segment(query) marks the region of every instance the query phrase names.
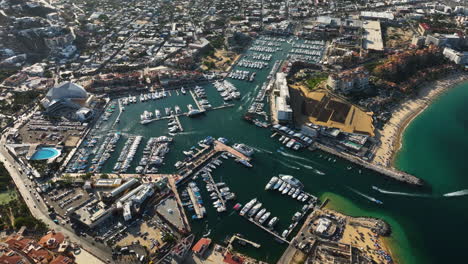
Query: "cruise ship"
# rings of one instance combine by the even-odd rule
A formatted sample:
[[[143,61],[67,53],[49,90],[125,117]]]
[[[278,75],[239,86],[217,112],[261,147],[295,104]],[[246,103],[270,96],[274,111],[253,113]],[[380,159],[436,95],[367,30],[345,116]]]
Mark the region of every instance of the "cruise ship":
[[[255,198],[253,199],[246,204],[244,206],[241,210],[239,214],[242,216],[244,216],[252,207],[257,201],[257,198]]]

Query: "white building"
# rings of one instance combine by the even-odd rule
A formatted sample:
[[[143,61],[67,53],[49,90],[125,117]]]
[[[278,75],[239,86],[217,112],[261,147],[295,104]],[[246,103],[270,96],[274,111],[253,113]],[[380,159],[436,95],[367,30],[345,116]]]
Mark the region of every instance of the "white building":
[[[443,53],[444,56],[451,61],[457,64],[466,65],[468,65],[468,52],[460,52],[450,48],[444,48]]]
[[[287,123],[291,121],[293,117],[293,113],[292,109],[289,104],[290,96],[285,73],[280,72],[276,74],[276,78],[274,88],[275,86],[275,91],[278,95],[275,100],[276,104],[277,118],[279,123]]]

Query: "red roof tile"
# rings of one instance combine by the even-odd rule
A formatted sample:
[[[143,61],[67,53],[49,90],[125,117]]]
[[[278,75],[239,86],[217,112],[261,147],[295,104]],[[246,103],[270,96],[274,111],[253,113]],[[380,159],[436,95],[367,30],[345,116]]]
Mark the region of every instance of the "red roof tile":
[[[202,238],[193,246],[192,251],[196,253],[200,253],[202,251],[211,244],[211,239],[207,238]]]

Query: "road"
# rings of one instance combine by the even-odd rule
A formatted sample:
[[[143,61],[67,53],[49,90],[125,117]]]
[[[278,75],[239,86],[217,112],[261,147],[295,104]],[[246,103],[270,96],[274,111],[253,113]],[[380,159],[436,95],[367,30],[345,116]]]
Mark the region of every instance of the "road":
[[[11,176],[19,192],[23,198],[33,217],[43,221],[49,228],[62,233],[72,242],[81,246],[83,250],[90,252],[96,259],[93,263],[104,262],[111,259],[111,254],[110,250],[103,250],[92,244],[92,243],[89,239],[85,239],[76,235],[73,231],[55,223],[48,215],[47,207],[41,197],[36,191],[34,187],[35,183],[28,178],[21,168],[22,165],[17,162],[10,154],[6,148],[6,136],[9,130],[7,128],[1,136],[0,141],[0,159],[4,164]],[[18,120],[20,121],[15,123],[14,128],[20,127],[21,123],[29,118],[35,110],[32,110],[29,114],[21,116]]]

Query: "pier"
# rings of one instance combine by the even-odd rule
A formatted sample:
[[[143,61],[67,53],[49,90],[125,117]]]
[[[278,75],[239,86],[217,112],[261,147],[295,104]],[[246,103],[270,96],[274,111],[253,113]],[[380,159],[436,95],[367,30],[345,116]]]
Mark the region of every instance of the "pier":
[[[422,186],[424,184],[423,180],[412,175],[398,170],[377,165],[371,163],[363,160],[355,156],[342,152],[340,152],[328,146],[315,142],[314,145],[317,148],[321,150],[362,166],[368,169],[372,170],[389,177],[399,181],[414,185]]]
[[[174,115],[174,118],[176,121],[180,130],[180,132],[183,132],[184,130],[179,119],[179,116],[178,115]]]
[[[227,247],[226,247],[229,252],[232,248],[232,244],[236,239],[240,241],[242,241],[253,246],[255,248],[260,248],[261,246],[261,245],[252,241],[246,239],[240,236],[240,234],[236,234],[232,236],[229,241]]]
[[[117,117],[112,126],[113,129],[120,120],[120,116],[121,116],[123,111],[122,110],[122,106],[121,101],[120,99],[116,100],[118,101],[119,111],[119,113]]]
[[[204,215],[204,213],[198,202],[197,198],[195,195],[194,191],[189,187],[187,187],[187,189],[189,196],[194,208],[194,210],[196,214],[198,219],[202,219]]]
[[[255,221],[251,218],[244,217],[246,219],[252,223],[259,227],[266,232],[272,235],[280,241],[285,243],[290,244],[291,242],[282,237],[277,233],[267,228]]]
[[[226,208],[226,202],[221,194],[221,193],[212,176],[211,173],[207,172],[208,175],[210,179],[211,183],[212,183],[216,193],[217,193],[218,197],[218,198],[222,204],[223,207]]]
[[[199,103],[195,95],[192,90],[193,89],[189,89],[189,91],[195,103],[196,104],[199,111],[203,111],[204,109]]]

